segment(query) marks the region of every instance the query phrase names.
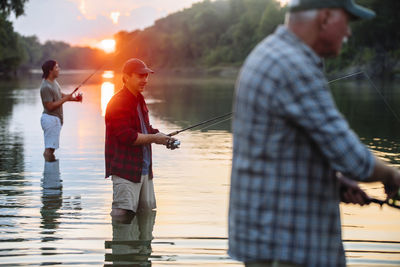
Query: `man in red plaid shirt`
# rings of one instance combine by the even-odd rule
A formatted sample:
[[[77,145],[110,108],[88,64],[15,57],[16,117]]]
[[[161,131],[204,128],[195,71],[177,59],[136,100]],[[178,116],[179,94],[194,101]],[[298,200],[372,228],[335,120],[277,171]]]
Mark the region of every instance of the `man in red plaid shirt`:
[[[114,95],[107,106],[105,118],[106,128],[105,151],[106,177],[112,176],[113,186],[113,191],[112,216],[126,215],[133,212],[135,213],[139,209],[152,209],[156,208],[156,203],[153,184],[151,145],[153,143],[165,145],[169,148],[173,149],[172,142],[176,140],[160,132],[152,127],[149,122],[148,110],[142,94],[148,80],[149,73],[154,73],[144,62],[136,58],[132,58],[126,62],[123,68],[123,78],[124,88]]]

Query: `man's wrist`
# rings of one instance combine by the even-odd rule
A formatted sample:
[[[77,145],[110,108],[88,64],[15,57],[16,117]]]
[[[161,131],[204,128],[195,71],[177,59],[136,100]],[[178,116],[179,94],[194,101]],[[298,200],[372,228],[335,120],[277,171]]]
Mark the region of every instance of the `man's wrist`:
[[[156,143],[157,139],[156,134],[149,134],[150,138],[150,143]]]

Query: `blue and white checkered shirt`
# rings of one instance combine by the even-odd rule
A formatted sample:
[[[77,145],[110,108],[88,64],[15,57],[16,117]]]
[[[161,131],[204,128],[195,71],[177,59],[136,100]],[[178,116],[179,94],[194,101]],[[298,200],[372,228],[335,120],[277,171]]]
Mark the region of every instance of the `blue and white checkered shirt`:
[[[279,26],[275,33],[263,40],[251,53],[244,63],[236,87],[233,128],[234,140],[229,215],[229,254],[232,258],[245,262],[264,260],[280,260],[306,266],[345,266],[345,256],[341,238],[341,230],[338,182],[334,172],[339,171],[353,179],[362,180],[371,175],[374,165],[374,156],[359,140],[335,106],[323,71],[321,59],[305,44],[284,26]]]

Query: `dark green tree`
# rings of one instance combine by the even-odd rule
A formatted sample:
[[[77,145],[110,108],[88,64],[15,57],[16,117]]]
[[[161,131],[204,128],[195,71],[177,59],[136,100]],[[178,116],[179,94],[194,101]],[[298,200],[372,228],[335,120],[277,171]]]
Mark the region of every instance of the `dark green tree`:
[[[399,64],[400,60],[400,32],[398,28],[400,24],[400,18],[397,11],[400,10],[400,1],[396,0],[387,0],[383,1],[377,0],[361,0],[357,2],[372,9],[376,12],[376,17],[371,20],[362,20],[351,23],[352,33],[348,43],[346,44],[340,57],[335,59],[330,59],[327,63],[327,68],[328,72],[332,72],[345,69],[350,66],[360,67],[367,71],[372,75],[380,77],[393,77],[396,68]]]
[[[29,0],[0,0],[0,12],[4,14],[2,15],[8,16],[12,13],[14,13],[16,17],[17,17],[24,14],[24,7],[25,3]]]
[[[18,66],[23,59],[21,54],[22,50],[19,42],[18,41],[18,34],[13,31],[12,23],[7,20],[3,14],[0,17],[0,73],[4,73],[7,74],[11,73],[15,73]]]
[[[210,1],[206,0],[195,4],[191,7],[172,14],[155,22],[153,26],[140,31],[128,32],[121,32],[116,35],[118,56],[114,66],[121,66],[128,57],[137,57],[141,58],[155,67],[166,68],[198,67],[203,68],[218,65],[240,65],[257,43],[273,32],[278,25],[283,23],[286,7],[281,7],[277,0],[224,0]],[[343,71],[348,67],[361,66],[368,67],[373,73],[393,73],[400,60],[400,32],[397,27],[400,23],[400,16],[396,15],[400,7],[400,0],[360,0],[356,2],[373,9],[378,13],[375,19],[368,21],[364,20],[352,23],[353,35],[343,48],[343,52],[340,57],[328,60],[326,65],[328,72]]]
[[[21,16],[24,12],[24,5],[28,0],[0,0],[0,74],[3,73],[7,74],[10,73],[15,73],[19,65],[23,60],[24,55],[23,49],[20,43],[18,34],[14,32],[13,28],[12,23],[8,21],[8,16],[14,13],[16,17]]]
[[[30,69],[30,68],[39,66],[40,62],[42,59],[43,55],[43,51],[42,46],[37,37],[35,36],[29,36],[25,37],[23,36],[19,36],[19,44],[21,45],[22,55],[22,61],[20,65],[19,66],[20,69],[25,71]]]

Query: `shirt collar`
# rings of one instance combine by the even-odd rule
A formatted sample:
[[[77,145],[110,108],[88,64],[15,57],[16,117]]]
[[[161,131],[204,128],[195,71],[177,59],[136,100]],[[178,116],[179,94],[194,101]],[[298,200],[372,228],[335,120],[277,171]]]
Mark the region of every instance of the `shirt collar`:
[[[305,54],[317,65],[321,68],[323,68],[323,62],[321,58],[312,50],[312,48],[305,43],[291,31],[288,29],[286,25],[279,25],[275,32],[276,35],[285,40],[289,42],[293,45],[299,48]]]
[[[128,88],[124,86],[122,90],[122,91],[126,97],[133,101],[137,102],[138,101],[142,102],[143,100],[144,102],[144,98],[143,96],[139,91],[138,94],[136,96],[131,93]]]

